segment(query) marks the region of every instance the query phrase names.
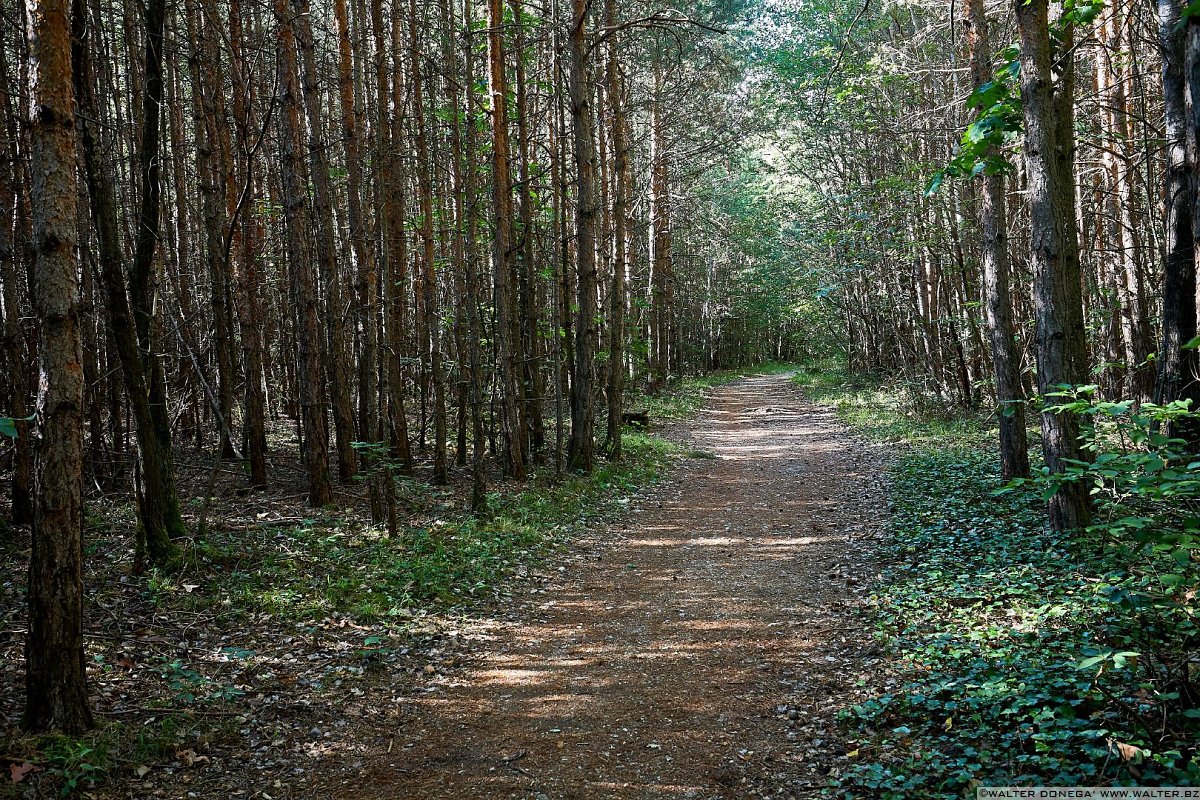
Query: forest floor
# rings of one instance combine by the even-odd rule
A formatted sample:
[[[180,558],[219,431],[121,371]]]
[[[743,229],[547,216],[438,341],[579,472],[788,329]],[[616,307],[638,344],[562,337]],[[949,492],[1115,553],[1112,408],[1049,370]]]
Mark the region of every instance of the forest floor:
[[[0,633],[0,709],[9,732],[0,737],[1,798],[55,797],[66,788],[94,798],[481,798],[808,797],[851,766],[857,745],[841,741],[836,713],[879,692],[887,671],[862,610],[877,570],[873,554],[887,527],[884,450],[856,439],[830,409],[807,403],[785,374],[755,376],[710,388],[694,417],[657,430],[665,439],[631,434],[628,465],[601,467],[593,477],[498,495],[499,516],[478,525],[456,511],[454,494],[429,498],[400,545],[371,530],[354,506],[296,513],[294,495],[240,500],[231,486],[214,508],[207,537],[190,545],[184,569],[136,580],[127,575],[129,510],[116,506],[89,520],[89,677],[100,727],[87,737],[38,739],[14,732],[20,708],[22,579],[27,549],[19,538],[5,550],[0,600],[7,623]],[[629,495],[673,459],[666,481]]]
[[[747,378],[712,390],[703,412],[674,434],[699,457],[684,462],[667,482],[635,501],[617,525],[579,541],[555,580],[499,619],[466,667],[444,676],[440,690],[407,701],[383,752],[368,753],[361,775],[325,789],[330,797],[413,798],[679,798],[805,796],[822,787],[848,760],[834,721],[837,711],[862,700],[873,687],[877,655],[855,611],[874,577],[873,545],[887,521],[881,453],[853,438],[830,411],[806,404],[785,374]]]

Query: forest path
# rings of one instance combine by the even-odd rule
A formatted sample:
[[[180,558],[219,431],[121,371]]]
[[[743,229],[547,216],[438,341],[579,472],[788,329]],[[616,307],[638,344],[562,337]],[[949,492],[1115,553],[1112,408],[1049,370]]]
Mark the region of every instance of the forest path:
[[[833,731],[832,716],[867,690],[855,683],[872,677],[869,638],[851,615],[873,573],[870,544],[886,517],[880,453],[849,435],[831,411],[808,405],[784,375],[750,377],[712,390],[704,411],[686,427],[686,442],[716,458],[690,458],[650,494],[634,500],[619,526],[578,543],[555,582],[517,610],[469,665],[434,692],[413,699],[387,751],[370,760],[346,797],[413,798],[690,798],[808,795],[846,756]]]

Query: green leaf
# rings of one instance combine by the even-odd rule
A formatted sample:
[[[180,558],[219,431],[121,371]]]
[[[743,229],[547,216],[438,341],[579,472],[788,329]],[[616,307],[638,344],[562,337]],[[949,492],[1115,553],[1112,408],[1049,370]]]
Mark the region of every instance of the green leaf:
[[[926,197],[930,197],[936,194],[943,184],[946,177],[946,169],[941,169],[934,173],[924,193]]]
[[[9,417],[0,417],[0,434],[14,439],[19,438],[14,419]]]

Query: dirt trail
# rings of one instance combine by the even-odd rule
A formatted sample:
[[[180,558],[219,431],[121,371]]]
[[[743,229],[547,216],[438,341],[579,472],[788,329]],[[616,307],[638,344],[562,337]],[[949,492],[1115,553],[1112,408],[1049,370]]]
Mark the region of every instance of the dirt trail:
[[[850,614],[873,574],[868,552],[885,514],[879,453],[851,438],[830,412],[807,405],[783,375],[750,378],[712,390],[706,409],[683,434],[689,445],[715,457],[690,459],[654,493],[634,501],[621,526],[582,543],[554,584],[515,612],[468,668],[434,692],[413,700],[386,752],[372,758],[347,797],[432,798],[689,798],[808,795],[846,757],[830,725],[835,712],[862,695],[855,682],[870,677],[873,655]]]

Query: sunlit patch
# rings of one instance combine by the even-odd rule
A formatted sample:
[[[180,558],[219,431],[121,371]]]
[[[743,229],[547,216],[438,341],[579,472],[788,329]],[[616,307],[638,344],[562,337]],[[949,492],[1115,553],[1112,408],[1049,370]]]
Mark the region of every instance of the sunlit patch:
[[[482,683],[489,685],[524,686],[534,684],[545,683],[550,677],[550,673],[544,669],[524,669],[510,668],[508,669],[494,669],[480,671],[476,673]]]

